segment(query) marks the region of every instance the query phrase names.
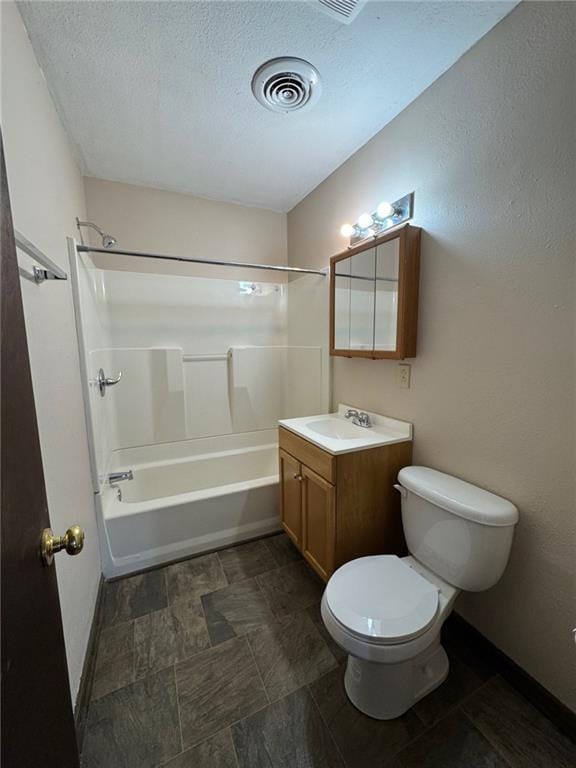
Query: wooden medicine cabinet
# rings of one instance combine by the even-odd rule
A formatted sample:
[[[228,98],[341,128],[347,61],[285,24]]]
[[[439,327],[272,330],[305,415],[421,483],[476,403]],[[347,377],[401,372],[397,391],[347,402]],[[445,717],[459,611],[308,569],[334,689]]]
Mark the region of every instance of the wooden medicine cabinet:
[[[415,357],[417,336],[420,253],[420,228],[405,224],[382,235],[348,249],[330,259],[330,352],[332,356],[401,359]]]

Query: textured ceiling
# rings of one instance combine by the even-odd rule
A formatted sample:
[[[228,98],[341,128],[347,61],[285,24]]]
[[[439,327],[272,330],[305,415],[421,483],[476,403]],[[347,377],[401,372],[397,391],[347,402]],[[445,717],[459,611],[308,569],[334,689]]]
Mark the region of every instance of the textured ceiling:
[[[19,7],[84,175],[175,190],[206,197],[287,211],[413,100],[515,6],[518,2],[369,2],[350,26],[338,23],[319,10],[313,0],[219,0],[184,2],[20,2]],[[309,59],[322,73],[323,91],[319,103],[308,111],[286,114],[267,111],[252,97],[250,84],[254,70],[266,60],[283,54]]]

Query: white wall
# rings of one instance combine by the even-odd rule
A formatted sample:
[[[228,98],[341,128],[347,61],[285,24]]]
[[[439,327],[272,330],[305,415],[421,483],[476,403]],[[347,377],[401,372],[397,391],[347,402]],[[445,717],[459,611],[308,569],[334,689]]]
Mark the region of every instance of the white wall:
[[[412,388],[398,389],[395,362],[345,359],[333,360],[334,402],[343,401],[415,423],[415,462],[444,470],[495,491],[517,503],[521,516],[508,569],[500,584],[486,594],[462,595],[456,608],[497,645],[569,706],[576,709],[576,650],[570,629],[576,625],[576,587],[574,469],[574,249],[576,213],[574,70],[574,3],[522,3],[411,105],[288,214],[289,263],[323,265],[345,246],[338,227],[384,199],[394,200],[415,189],[415,223],[423,228],[421,294],[418,355],[412,362]]]
[[[100,576],[100,561],[90,476],[70,281],[37,285],[22,279],[22,289],[41,446],[51,523],[56,532],[63,533],[70,524],[79,523],[86,533],[85,551],[77,558],[58,556],[56,563],[72,696],[76,698]],[[75,217],[86,215],[83,182],[75,164],[41,72],[38,67],[19,14],[13,2],[2,2],[0,6],[2,55],[2,126],[14,223],[17,228],[68,272],[65,235],[74,235]],[[22,266],[27,266],[26,259],[20,254]]]

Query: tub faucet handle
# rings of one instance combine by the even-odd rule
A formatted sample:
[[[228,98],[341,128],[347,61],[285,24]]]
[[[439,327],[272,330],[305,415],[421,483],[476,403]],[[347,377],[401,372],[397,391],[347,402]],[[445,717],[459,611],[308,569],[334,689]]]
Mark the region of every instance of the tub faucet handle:
[[[97,382],[101,397],[104,397],[106,392],[106,388],[115,385],[121,381],[122,375],[122,371],[119,371],[118,375],[115,379],[113,378],[106,377],[104,370],[101,367],[98,372],[97,378]]]

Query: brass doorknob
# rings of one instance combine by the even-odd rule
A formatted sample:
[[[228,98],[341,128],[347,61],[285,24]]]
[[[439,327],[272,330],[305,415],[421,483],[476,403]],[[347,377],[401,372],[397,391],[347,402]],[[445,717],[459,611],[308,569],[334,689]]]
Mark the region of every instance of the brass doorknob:
[[[62,537],[55,536],[50,528],[43,529],[41,539],[41,553],[43,561],[47,565],[51,565],[55,553],[64,550],[70,555],[77,555],[83,550],[85,535],[81,527],[77,525],[72,525]]]

